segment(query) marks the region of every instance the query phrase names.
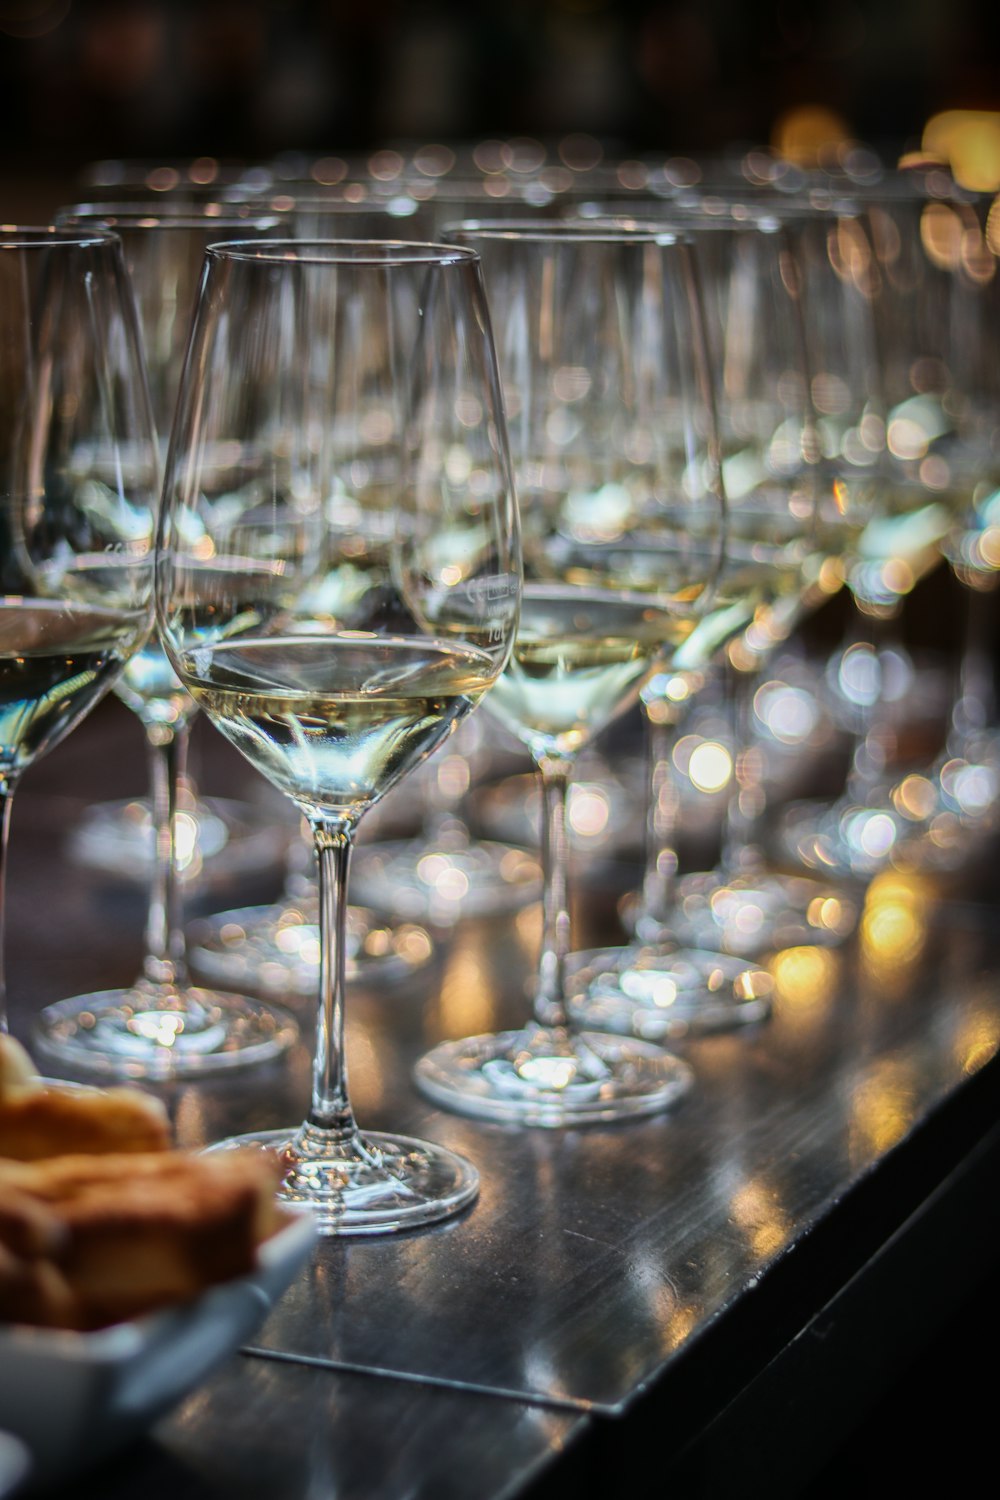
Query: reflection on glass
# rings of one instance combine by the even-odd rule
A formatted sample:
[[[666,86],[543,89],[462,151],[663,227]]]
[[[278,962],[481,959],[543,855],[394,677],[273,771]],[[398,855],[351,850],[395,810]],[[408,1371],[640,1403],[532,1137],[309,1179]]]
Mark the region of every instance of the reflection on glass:
[[[45,1010],[39,1021],[39,1046],[46,1054],[74,1067],[112,1076],[170,1078],[257,1063],[277,1056],[294,1041],[298,1029],[290,1017],[237,993],[216,992],[190,982],[184,931],[179,851],[181,799],[186,789],[187,751],[195,704],[178,679],[154,633],[128,664],[115,690],[145,729],[150,781],[151,880],[142,969],[132,986],[73,997]],[[165,452],[206,245],[229,234],[266,238],[276,223],[244,215],[162,211],[160,204],[81,205],[60,215],[65,224],[111,228],[121,240],[138,308],[160,447]],[[103,821],[105,843],[121,820],[121,804],[113,804]],[[240,821],[252,821],[244,808]]]
[[[366,811],[429,756],[495,684],[511,653],[521,592],[520,543],[495,355],[478,258],[471,250],[399,242],[281,240],[269,243],[234,242],[210,249],[165,478],[157,584],[158,621],[171,663],[217,729],[300,810],[312,829],[319,874],[320,956],[311,1108],[301,1126],[252,1132],[219,1143],[217,1150],[249,1145],[279,1152],[285,1170],[279,1198],[310,1207],[325,1234],[376,1234],[424,1225],[468,1207],[478,1191],[478,1173],[463,1157],[429,1142],[359,1130],[349,1098],[344,1044],[347,884],[355,830]],[[448,472],[447,455],[459,442],[474,460],[461,484]]]
[[[579,1030],[570,1012],[567,967],[571,934],[567,881],[569,780],[579,753],[598,731],[633,704],[655,665],[686,650],[697,657],[700,634],[711,634],[709,591],[719,569],[723,512],[718,491],[702,328],[688,249],[671,233],[502,221],[464,226],[453,238],[481,249],[493,315],[499,332],[502,375],[523,524],[525,585],[513,658],[489,698],[489,711],[528,748],[539,770],[542,791],[543,933],[531,1022],[523,1028],[442,1044],[417,1064],[417,1083],[434,1101],[462,1112],[519,1123],[559,1126],[662,1111],[685,1090],[691,1077],[685,1065],[650,1043]]]
[[[119,241],[102,232],[5,228],[0,229],[0,713],[0,1032],[7,1029],[3,964],[4,881],[12,800],[24,770],[59,743],[110,689],[151,628],[155,512],[158,468],[139,334]]]

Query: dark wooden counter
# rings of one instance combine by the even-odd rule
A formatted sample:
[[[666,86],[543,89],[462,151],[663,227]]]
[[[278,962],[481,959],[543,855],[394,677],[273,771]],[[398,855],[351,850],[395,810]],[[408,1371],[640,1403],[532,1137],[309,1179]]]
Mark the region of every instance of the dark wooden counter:
[[[551,1132],[477,1124],[432,1109],[408,1081],[413,1059],[436,1040],[516,1021],[538,938],[536,915],[464,924],[439,942],[437,960],[407,984],[351,994],[348,1043],[353,1098],[362,1125],[425,1134],[465,1152],[482,1172],[481,1199],[463,1218],[399,1238],[321,1242],[313,1264],[271,1316],[250,1350],[233,1358],[149,1437],[101,1469],[92,1481],[109,1500],[173,1495],[355,1500],[495,1500],[516,1495],[644,1495],[674,1482],[678,1495],[801,1494],[851,1426],[949,1321],[967,1317],[997,1260],[996,1185],[1000,1016],[995,862],[984,852],[962,879],[872,887],[863,934],[832,955],[805,950],[782,961],[774,1019],[755,1031],[687,1044],[698,1085],[671,1115],[617,1127]],[[14,805],[9,876],[8,977],[13,1030],[28,1040],[33,1014],[48,1001],[133,978],[141,953],[142,892],[71,863],[66,838],[89,803],[143,789],[142,739],[133,718],[112,699],[26,778]],[[285,1063],[164,1090],[182,1143],[196,1145],[246,1127],[285,1124],[302,1116],[308,1087],[310,1015],[299,1008],[305,1042]],[[615,897],[636,872],[608,865],[580,884],[580,942],[612,939]],[[196,763],[205,791],[261,793],[253,775],[204,724]],[[218,908],[276,894],[282,871],[271,868],[201,902]]]

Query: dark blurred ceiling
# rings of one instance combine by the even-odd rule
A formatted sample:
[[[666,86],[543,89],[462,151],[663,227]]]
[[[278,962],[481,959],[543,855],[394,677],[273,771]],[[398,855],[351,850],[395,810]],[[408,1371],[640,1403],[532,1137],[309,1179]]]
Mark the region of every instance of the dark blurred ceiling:
[[[858,138],[894,151],[918,140],[926,117],[948,107],[1000,109],[1000,9],[995,0],[813,0],[812,4],[739,0],[672,0],[627,4],[600,0],[495,0],[459,6],[436,0],[326,0],[169,0],[0,0],[0,94],[5,112],[8,182],[68,178],[86,161],[104,157],[180,158],[205,154],[260,160],[284,149],[352,152],[390,141],[453,140],[523,133],[549,142],[569,131],[592,133],[611,153],[710,152],[734,141],[765,143],[786,111],[803,104],[824,104]]]

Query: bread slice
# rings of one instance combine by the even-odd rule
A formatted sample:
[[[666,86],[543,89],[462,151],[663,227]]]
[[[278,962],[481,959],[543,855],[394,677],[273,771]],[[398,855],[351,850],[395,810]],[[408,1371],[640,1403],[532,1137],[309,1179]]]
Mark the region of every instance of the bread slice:
[[[71,1151],[75,1153],[116,1153],[166,1151],[171,1145],[170,1125],[164,1104],[152,1095],[126,1086],[104,1089],[42,1081],[35,1072],[27,1053],[13,1037],[0,1033],[0,1156],[22,1161],[40,1160]]]
[[[252,1271],[258,1245],[283,1223],[275,1196],[283,1170],[276,1154],[249,1148],[207,1154],[178,1151],[102,1156],[72,1155],[31,1163],[0,1161],[0,1202],[10,1205],[28,1199],[54,1218],[56,1229],[48,1234],[48,1249],[33,1258],[27,1251],[32,1239],[22,1222],[13,1236],[0,1214],[0,1245],[19,1261],[44,1260],[71,1291],[71,1306],[59,1305],[58,1288],[50,1291],[52,1308],[57,1308],[61,1326],[87,1330],[126,1319],[150,1310],[194,1297],[209,1286]],[[21,1321],[39,1320],[34,1310],[41,1297],[26,1297],[24,1311],[13,1315]],[[44,1225],[33,1243],[45,1244]],[[11,1303],[0,1296],[0,1309]]]

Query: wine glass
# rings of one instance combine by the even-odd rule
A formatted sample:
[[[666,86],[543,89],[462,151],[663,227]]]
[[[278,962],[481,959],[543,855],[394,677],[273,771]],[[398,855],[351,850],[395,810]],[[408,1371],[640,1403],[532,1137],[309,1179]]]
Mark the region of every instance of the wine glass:
[[[501,220],[459,225],[447,237],[481,250],[499,348],[523,528],[525,589],[512,661],[488,700],[489,710],[526,745],[540,774],[542,797],[543,936],[531,1020],[518,1030],[443,1042],[418,1062],[415,1081],[433,1101],[457,1111],[518,1124],[562,1126],[648,1115],[672,1105],[691,1085],[689,1067],[654,1043],[577,1030],[569,1009],[566,967],[571,935],[567,888],[566,796],[574,763],[583,746],[633,703],[655,664],[695,646],[721,562],[725,518],[702,322],[689,246],[670,230]]]
[[[476,762],[475,748],[484,733],[478,717],[463,725],[453,751],[455,770],[442,760],[424,779],[423,817],[420,829],[410,837],[375,838],[357,850],[353,860],[353,890],[364,906],[408,922],[429,923],[436,928],[448,928],[464,916],[499,914],[538,899],[541,872],[529,851],[493,840],[474,838],[462,811],[464,789],[458,765],[471,771]],[[291,190],[286,197],[272,195],[270,203],[286,215],[295,237],[314,238],[332,232],[341,238],[366,238],[405,228],[408,237],[433,237],[443,216],[453,219],[473,216],[473,203],[497,206],[471,183],[436,184],[428,197],[418,197],[399,188],[387,199],[366,198],[358,203]]]
[[[477,255],[459,247],[345,240],[223,243],[210,251],[168,458],[158,556],[158,617],[164,644],[178,674],[216,727],[305,815],[313,831],[319,872],[321,953],[312,1105],[303,1125],[235,1138],[280,1150],[285,1166],[282,1199],[313,1205],[322,1230],[336,1234],[385,1232],[437,1220],[472,1201],[478,1178],[471,1165],[434,1144],[359,1131],[349,1103],[344,1048],[345,928],[348,869],[355,829],[362,815],[446,739],[499,675],[511,651],[520,597],[519,535],[493,344]]]
[[[897,193],[872,205],[877,248],[885,261],[896,237],[905,242],[919,274],[907,274],[911,286],[922,287],[924,366],[915,372],[896,358],[890,363],[890,433],[896,446],[925,437],[927,451],[912,454],[929,489],[946,502],[953,521],[941,547],[960,586],[964,615],[957,684],[945,741],[935,763],[899,780],[890,793],[893,810],[905,819],[898,854],[907,863],[932,868],[959,865],[974,844],[971,835],[994,831],[1000,790],[1000,754],[996,734],[992,653],[997,577],[996,531],[1000,502],[1000,350],[996,333],[1000,311],[1000,244],[996,231],[995,195],[962,190],[948,176],[937,171],[920,195]],[[890,348],[903,352],[913,342],[909,314],[917,299],[903,297],[892,284],[902,326],[890,329]]]
[[[115,689],[143,724],[149,756],[153,853],[142,971],[131,986],[68,998],[45,1009],[37,1019],[36,1038],[39,1051],[75,1068],[111,1076],[165,1078],[258,1063],[277,1056],[293,1042],[299,1031],[291,1017],[248,996],[192,985],[188,971],[177,838],[177,818],[185,790],[187,750],[195,703],[179,682],[154,633],[126,666]],[[195,213],[187,206],[166,212],[153,203],[93,206],[63,211],[63,222],[76,225],[100,224],[119,235],[137,302],[157,432],[166,445],[205,249],[210,240],[236,231],[250,237],[272,233],[277,220]]]
[[[666,672],[653,676],[642,694],[650,741],[650,859],[634,918],[635,939],[628,946],[574,954],[575,1006],[583,1022],[656,1039],[717,1031],[763,1020],[769,1012],[770,977],[746,963],[772,948],[826,936],[823,918],[848,906],[828,882],[772,871],[751,831],[763,817],[763,788],[746,731],[758,670],[809,609],[826,597],[834,550],[844,549],[851,533],[848,505],[842,514],[822,491],[815,411],[811,399],[804,294],[794,217],[743,197],[674,217],[692,237],[701,273],[710,354],[717,381],[716,401],[728,511],[726,555],[716,589],[714,671],[724,673],[736,723],[735,758],[721,867],[676,878],[676,859],[669,850],[672,833],[660,783],[686,712],[704,686],[705,674]]]
[[[0,230],[0,493],[3,497],[0,524],[0,680],[3,686],[0,719],[0,961],[2,957],[3,874],[13,794],[25,769],[69,733],[110,687],[150,630],[158,462],[138,329],[120,242],[109,233],[7,227]],[[0,962],[0,1028],[5,1029],[2,966]]]
[[[949,280],[935,260],[939,251],[924,213],[934,213],[934,193],[931,182],[899,172],[855,194],[851,257],[871,287],[875,340],[869,358],[878,392],[881,437],[871,515],[846,575],[864,637],[850,643],[839,676],[860,710],[847,787],[831,805],[809,800],[793,804],[783,818],[781,835],[786,849],[810,869],[862,882],[899,858],[922,799],[914,795],[915,809],[906,805],[911,782],[906,777],[895,799],[897,734],[889,713],[882,679],[894,629],[910,592],[924,576],[941,563],[949,534],[973,490],[956,437],[956,414],[963,403],[947,382],[952,361],[968,358],[968,347],[949,352],[951,306]],[[828,247],[846,275],[841,244]],[[856,456],[845,450],[842,471],[851,470]],[[868,680],[848,680],[859,664]]]
[[[142,880],[151,890],[147,944],[150,965],[162,961],[165,954],[183,954],[180,889],[224,853],[226,874],[259,867],[262,861],[281,857],[282,851],[272,831],[265,836],[253,809],[233,799],[202,799],[188,772],[193,703],[178,683],[155,637],[128,664],[114,691],[144,726],[149,764],[149,796],[140,809],[132,798],[90,807],[75,831],[69,848],[77,863]],[[154,417],[161,445],[165,450],[205,245],[211,240],[235,233],[266,234],[277,228],[279,220],[254,206],[222,203],[205,198],[197,203],[172,195],[156,199],[149,190],[129,202],[84,202],[58,209],[53,221],[61,226],[111,228],[122,239],[127,267],[137,301]],[[183,825],[169,812],[169,797],[184,814]]]

